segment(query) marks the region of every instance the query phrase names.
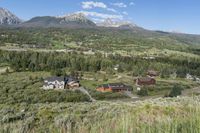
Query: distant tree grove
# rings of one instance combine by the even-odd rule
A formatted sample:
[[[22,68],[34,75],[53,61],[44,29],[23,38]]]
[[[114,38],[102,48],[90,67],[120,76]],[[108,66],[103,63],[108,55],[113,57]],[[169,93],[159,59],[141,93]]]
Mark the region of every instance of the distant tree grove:
[[[154,69],[160,72],[162,77],[166,77],[175,72],[178,77],[185,77],[186,74],[189,73],[200,76],[200,59],[194,59],[190,58],[190,60],[173,57],[160,57],[153,60],[147,60],[140,57],[129,57],[117,55],[110,55],[106,57],[98,55],[86,55],[73,53],[45,52],[41,52],[25,51],[27,52],[6,51],[0,50],[0,62],[9,63],[14,70],[19,71],[27,71],[25,70],[34,71],[44,71],[42,70],[49,71],[56,70],[65,68],[69,68],[75,71],[87,71],[96,72],[101,70],[106,71],[112,71],[115,65],[118,64],[120,69],[119,72],[127,71],[129,72],[133,72],[133,76],[141,75],[145,75],[146,71],[150,69]]]

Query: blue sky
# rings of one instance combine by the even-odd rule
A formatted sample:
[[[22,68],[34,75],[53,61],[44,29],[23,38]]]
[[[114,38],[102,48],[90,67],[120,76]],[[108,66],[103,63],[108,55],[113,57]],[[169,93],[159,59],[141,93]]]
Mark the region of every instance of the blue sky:
[[[52,16],[63,15],[69,13],[76,12],[80,12],[84,13],[89,17],[97,21],[101,21],[107,17],[115,19],[119,19],[131,21],[136,24],[140,26],[148,29],[157,30],[172,31],[183,32],[187,33],[200,34],[200,0],[93,0],[33,0],[0,0],[0,7],[6,8],[24,20],[27,20],[35,16],[43,16],[47,15]]]

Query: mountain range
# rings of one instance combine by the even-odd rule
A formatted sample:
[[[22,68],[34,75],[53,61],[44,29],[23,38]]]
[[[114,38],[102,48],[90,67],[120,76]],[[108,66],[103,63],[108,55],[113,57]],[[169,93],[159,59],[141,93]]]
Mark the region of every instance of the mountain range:
[[[2,8],[0,8],[0,25],[14,26],[25,27],[98,27],[113,27],[118,28],[132,28],[136,27],[136,25],[126,21],[115,21],[109,18],[105,19],[104,21],[100,23],[96,23],[86,17],[84,14],[80,13],[76,13],[70,14],[63,16],[45,16],[35,17],[27,21],[24,21],[24,22],[15,15],[6,9]]]
[[[86,18],[83,14],[79,13],[80,14],[72,14],[64,16],[55,17],[53,16],[49,16],[35,17],[30,20],[20,24],[19,26],[28,27],[92,27],[96,26],[96,24],[90,20]]]
[[[197,36],[198,37],[198,41],[199,43],[200,39],[199,35],[191,35],[180,33],[167,32],[159,31],[153,31],[145,29],[136,25],[136,24],[126,21],[116,21],[112,19],[108,18],[103,21],[104,22],[96,23],[89,19],[82,13],[75,13],[62,16],[43,16],[35,17],[27,21],[24,21],[12,13],[8,10],[0,7],[0,27],[4,26],[9,27],[39,27],[46,28],[51,27],[70,28],[102,28],[123,29],[130,30],[135,33],[140,34],[144,36],[148,35],[152,35],[154,36],[158,34],[160,35],[173,36],[175,35],[179,37],[179,36],[183,36],[189,38],[192,42],[192,37],[194,37],[193,41],[194,39],[195,41]]]

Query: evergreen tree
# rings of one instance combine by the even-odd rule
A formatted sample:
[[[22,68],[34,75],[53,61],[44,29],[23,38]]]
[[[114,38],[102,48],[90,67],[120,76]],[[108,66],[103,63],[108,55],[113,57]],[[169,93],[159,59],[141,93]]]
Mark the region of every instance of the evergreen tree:
[[[179,85],[174,85],[169,94],[169,97],[176,97],[182,94],[182,92],[183,88]]]

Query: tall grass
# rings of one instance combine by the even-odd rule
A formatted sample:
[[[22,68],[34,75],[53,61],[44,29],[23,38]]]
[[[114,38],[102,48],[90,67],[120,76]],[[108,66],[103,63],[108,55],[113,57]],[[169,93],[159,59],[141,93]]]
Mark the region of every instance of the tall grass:
[[[200,133],[200,107],[199,98],[197,97],[195,98],[165,99],[149,100],[141,102],[131,103],[115,102],[117,103],[105,102],[88,103],[70,104],[51,104],[29,105],[29,111],[26,112],[25,117],[20,120],[14,120],[10,122],[2,122],[1,120],[0,132],[5,133],[22,133],[20,132],[29,133],[85,133]],[[17,108],[21,108],[20,104]],[[2,108],[0,111],[4,110]],[[32,114],[32,117],[29,116]]]

